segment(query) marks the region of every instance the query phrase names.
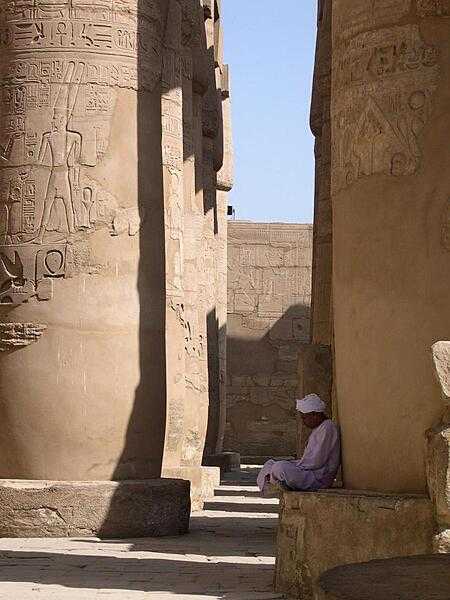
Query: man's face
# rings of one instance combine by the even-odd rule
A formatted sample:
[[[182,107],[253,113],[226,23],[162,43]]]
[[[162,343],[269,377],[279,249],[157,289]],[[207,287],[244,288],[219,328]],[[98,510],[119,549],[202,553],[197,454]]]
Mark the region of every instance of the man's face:
[[[323,413],[314,412],[310,413],[301,413],[301,417],[304,425],[310,429],[314,429],[318,427],[322,423],[326,417]]]
[[[52,121],[52,130],[55,132],[60,132],[65,130],[66,126],[66,118],[64,114],[55,114]]]

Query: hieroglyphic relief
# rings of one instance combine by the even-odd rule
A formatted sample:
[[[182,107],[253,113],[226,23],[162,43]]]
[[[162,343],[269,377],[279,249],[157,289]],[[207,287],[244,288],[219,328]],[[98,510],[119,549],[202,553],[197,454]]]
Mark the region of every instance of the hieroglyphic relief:
[[[417,11],[420,16],[450,16],[450,0],[417,0]]]
[[[47,328],[47,326],[42,324],[24,323],[0,323],[0,352],[5,352],[14,350],[25,347],[37,342],[42,336]]]
[[[173,0],[169,4],[167,23],[163,42],[162,63],[162,95],[161,102],[162,124],[162,158],[164,183],[166,243],[166,254],[168,262],[166,272],[166,282],[168,294],[174,296],[178,296],[182,293],[183,251],[183,127],[182,82],[181,40],[182,30],[182,12],[179,3]]]
[[[438,84],[439,74],[439,53],[436,48],[425,43],[421,37],[418,27],[409,25],[385,30],[380,30],[361,34],[344,44],[345,50],[336,54],[334,86],[338,89],[332,109],[333,125],[333,186],[335,190],[340,190],[362,177],[377,174],[399,176],[413,174],[419,168],[421,156],[419,137],[432,112],[433,96]]]
[[[63,277],[67,244],[76,244],[90,233],[107,226],[113,236],[125,232],[135,236],[140,226],[137,210],[124,209],[110,191],[95,180],[95,169],[109,152],[111,124],[117,100],[117,89],[122,87],[152,89],[161,76],[161,16],[156,2],[144,2],[138,13],[136,0],[9,0],[0,5],[0,45],[4,58],[0,70],[1,86],[0,107],[0,303],[18,304],[34,296],[44,300],[51,297],[49,282],[42,284],[42,278]],[[60,253],[62,263],[57,270],[38,267],[43,248],[54,263],[54,252]],[[138,52],[141,66],[138,82],[137,65]]]

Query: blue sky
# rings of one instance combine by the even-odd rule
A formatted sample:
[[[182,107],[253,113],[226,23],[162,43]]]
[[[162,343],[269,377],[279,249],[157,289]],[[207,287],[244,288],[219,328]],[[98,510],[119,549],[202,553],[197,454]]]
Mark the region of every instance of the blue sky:
[[[222,15],[225,38],[225,61],[230,65],[233,107],[233,121],[236,165],[235,186],[229,200],[235,209],[237,218],[259,221],[297,222],[301,223],[312,222],[314,179],[313,139],[309,129],[309,115],[316,29],[316,0],[222,0]]]

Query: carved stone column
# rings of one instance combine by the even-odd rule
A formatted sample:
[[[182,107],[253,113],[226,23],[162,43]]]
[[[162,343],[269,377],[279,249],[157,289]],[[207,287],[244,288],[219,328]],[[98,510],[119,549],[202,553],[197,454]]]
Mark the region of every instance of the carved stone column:
[[[203,11],[199,0],[185,0],[180,7],[182,20],[181,37],[177,44],[177,85],[169,87],[178,89],[177,100],[170,101],[172,116],[176,110],[177,132],[182,134],[174,136],[172,130],[163,135],[176,144],[178,157],[176,171],[179,175],[180,189],[178,196],[176,213],[181,220],[175,229],[167,229],[167,247],[175,244],[175,252],[165,260],[172,261],[177,256],[177,263],[168,264],[168,272],[178,272],[182,274],[178,285],[171,288],[175,293],[172,297],[168,286],[168,324],[172,323],[167,330],[168,367],[172,372],[172,397],[169,391],[169,402],[173,402],[167,430],[167,439],[163,475],[170,477],[178,477],[190,480],[192,505],[193,509],[202,509],[204,500],[212,497],[220,476],[218,469],[202,467],[202,458],[205,441],[209,407],[207,345],[207,302],[202,290],[212,288],[213,272],[204,272],[205,250],[203,243],[204,211],[202,190],[203,186],[202,171],[203,158],[202,137],[197,144],[196,123],[199,119],[200,135],[203,97],[208,85],[208,69]],[[166,195],[166,207],[174,203]],[[162,98],[165,105],[170,99]]]
[[[450,312],[448,308],[448,283],[450,279],[450,258],[447,242],[450,177],[448,152],[450,127],[450,65],[449,56],[450,22],[449,3],[445,0],[337,0],[333,4],[332,172],[333,232],[333,298],[337,395],[343,438],[344,484],[352,488],[406,492],[426,490],[423,432],[438,420],[441,411],[427,359],[429,346],[450,331]]]
[[[331,96],[332,74],[332,0],[318,0],[318,25],[310,121],[311,130],[315,138],[315,177],[314,224],[312,270],[312,292],[310,344],[302,346],[299,364],[299,395],[303,396],[313,392],[320,394],[321,399],[327,404],[329,415],[337,420],[338,413],[336,404],[333,400],[333,360],[332,265],[333,261],[332,232],[331,165]],[[310,433],[298,415],[297,420],[298,439],[297,454],[302,455]]]
[[[226,327],[227,269],[227,201],[224,187],[231,189],[230,181],[225,181],[225,186],[220,185],[222,178],[220,174],[223,170],[224,176],[231,175],[232,167],[232,160],[226,161],[232,152],[231,127],[231,114],[229,109],[225,116],[224,100],[229,97],[227,69],[223,64],[223,39],[220,15],[220,2],[204,2],[206,36],[207,36],[210,83],[205,99],[203,114],[203,162],[205,226],[205,242],[209,259],[207,267],[214,276],[215,287],[207,291],[209,308],[208,317],[209,410],[208,427],[205,450],[204,463],[219,466],[226,470],[231,457],[236,463],[236,457],[229,454],[222,456],[226,419]],[[227,88],[222,90],[224,83]]]
[[[185,400],[185,322],[183,216],[184,212],[183,157],[183,105],[182,72],[182,8],[179,0],[169,0],[162,57],[162,89],[161,102],[162,124],[162,166],[163,170],[165,241],[165,270],[166,313],[165,326],[167,390],[167,409],[166,440],[163,463],[164,467],[180,466],[183,440]]]
[[[168,419],[173,419],[172,399],[179,400],[165,369],[177,366],[167,358],[164,330],[166,311],[165,272],[169,274],[167,289],[174,322],[182,318],[177,295],[181,280],[179,235],[182,194],[182,144],[170,146],[168,134],[181,135],[182,121],[170,109],[182,109],[173,29],[179,28],[178,3],[148,0],[27,0],[0,3],[1,76],[0,167],[0,269],[1,389],[0,478],[40,480],[19,485],[3,482],[1,492],[0,532],[4,535],[93,535],[138,535],[186,531],[189,512],[187,484],[150,479],[160,477],[165,431],[166,395],[170,392]],[[121,484],[45,484],[53,481],[101,481],[120,480]],[[56,518],[50,519],[40,507],[43,502]],[[78,513],[80,502],[92,509],[85,514]],[[161,106],[163,113],[163,144],[161,148]],[[154,524],[147,511],[156,511]],[[137,487],[129,480],[142,480]]]

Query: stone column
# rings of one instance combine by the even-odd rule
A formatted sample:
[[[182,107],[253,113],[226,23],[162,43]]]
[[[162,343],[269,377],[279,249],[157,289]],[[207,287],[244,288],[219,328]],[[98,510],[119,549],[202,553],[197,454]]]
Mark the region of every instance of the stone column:
[[[315,178],[314,223],[312,269],[311,342],[301,348],[299,367],[299,395],[304,396],[310,393],[318,393],[327,406],[329,415],[337,419],[337,406],[333,399],[333,360],[332,356],[333,332],[332,297],[332,222],[331,183],[331,113],[332,21],[332,0],[318,0],[318,23],[315,64],[310,122],[312,132],[315,137]],[[298,445],[297,450],[298,457],[302,455],[310,433],[297,414]]]
[[[181,461],[184,427],[185,393],[185,325],[183,216],[184,212],[183,157],[183,118],[182,59],[181,31],[182,27],[182,8],[178,0],[169,0],[162,57],[162,89],[161,102],[162,124],[162,157],[164,200],[165,246],[165,271],[166,312],[165,327],[166,351],[167,404],[166,439],[163,468],[180,466]]]
[[[226,332],[227,304],[227,192],[231,190],[233,173],[231,119],[228,66],[223,64],[223,35],[220,14],[220,2],[204,2],[208,57],[211,66],[215,71],[215,77],[211,76],[211,82],[206,96],[203,115],[205,187],[204,191],[206,223],[205,238],[213,261],[211,267],[214,272],[214,286],[210,293],[208,323],[209,403],[208,428],[205,447],[204,464],[220,466],[224,472],[239,465],[239,456],[233,453],[222,453],[226,422]]]
[[[4,481],[1,486],[0,534],[5,535],[140,535],[187,531],[188,491],[185,482],[150,481],[160,476],[164,442],[166,395],[170,395],[168,417],[172,418],[172,396],[178,403],[178,391],[172,389],[170,345],[168,352],[168,378],[166,383],[165,316],[178,323],[179,258],[179,210],[182,164],[177,145],[170,146],[170,133],[179,144],[181,122],[171,110],[182,106],[175,57],[178,48],[171,29],[179,27],[178,2],[81,0],[28,0],[0,4],[2,105],[0,127],[2,161],[0,169],[1,238],[0,247],[0,346],[1,392],[0,478],[38,480],[16,486]],[[167,295],[171,302],[166,312],[164,280],[168,272]],[[83,484],[47,484],[54,481],[96,482]],[[163,149],[161,145],[161,106],[163,113]],[[161,105],[161,69],[164,73]]]
[[[311,113],[311,129],[315,138],[315,157],[316,161],[314,215],[313,271],[312,316],[312,327],[311,331],[312,343],[331,346],[332,340],[332,309],[331,305],[332,253],[332,219],[331,196],[331,138],[330,105],[331,101],[332,17],[332,0],[318,0],[318,27]]]
[[[206,276],[205,286],[203,291],[206,302],[207,320],[207,345],[209,388],[209,422],[215,421],[219,408],[219,381],[220,377],[219,364],[219,348],[218,344],[219,328],[217,310],[217,243],[218,225],[217,202],[217,172],[222,163],[222,156],[217,157],[217,150],[221,155],[221,150],[218,146],[217,141],[221,124],[220,104],[215,73],[215,37],[216,3],[212,2],[203,2],[204,7],[208,70],[208,88],[204,98],[202,113],[203,152],[203,165],[202,178],[204,221],[203,238],[205,256],[204,269]],[[216,435],[211,443],[211,430],[208,430],[206,454],[212,453],[212,446],[216,446]],[[208,281],[215,281],[213,286],[208,285]]]
[[[177,121],[180,125],[175,129],[183,135],[174,139],[172,133],[167,134],[177,143],[177,154],[180,158],[176,171],[179,175],[180,190],[176,213],[180,221],[175,230],[168,230],[168,238],[175,247],[174,257],[179,259],[173,272],[181,272],[179,286],[172,286],[175,295],[171,299],[168,287],[168,322],[172,318],[172,329],[167,331],[167,343],[171,350],[167,368],[172,370],[173,394],[173,418],[169,426],[167,440],[173,439],[173,449],[165,455],[163,475],[171,477],[179,477],[190,480],[192,505],[193,509],[202,509],[204,500],[213,496],[215,486],[219,485],[220,477],[219,469],[202,467],[202,460],[208,417],[207,302],[202,290],[214,288],[214,272],[203,269],[207,250],[203,247],[204,211],[202,190],[203,184],[203,154],[202,139],[197,144],[196,121],[200,119],[200,136],[203,98],[209,82],[211,67],[208,62],[202,4],[198,0],[188,0],[182,3],[182,17],[181,37],[177,47],[178,91],[176,103]]]
[[[441,411],[427,359],[429,346],[450,331],[450,312],[448,308],[448,283],[450,279],[450,258],[447,241],[450,177],[448,150],[450,126],[450,12],[447,0],[337,0],[333,4],[332,170],[333,232],[333,299],[337,395],[343,438],[344,481],[346,486],[357,489],[394,490],[401,492],[420,491],[426,488],[423,432],[439,419]]]

